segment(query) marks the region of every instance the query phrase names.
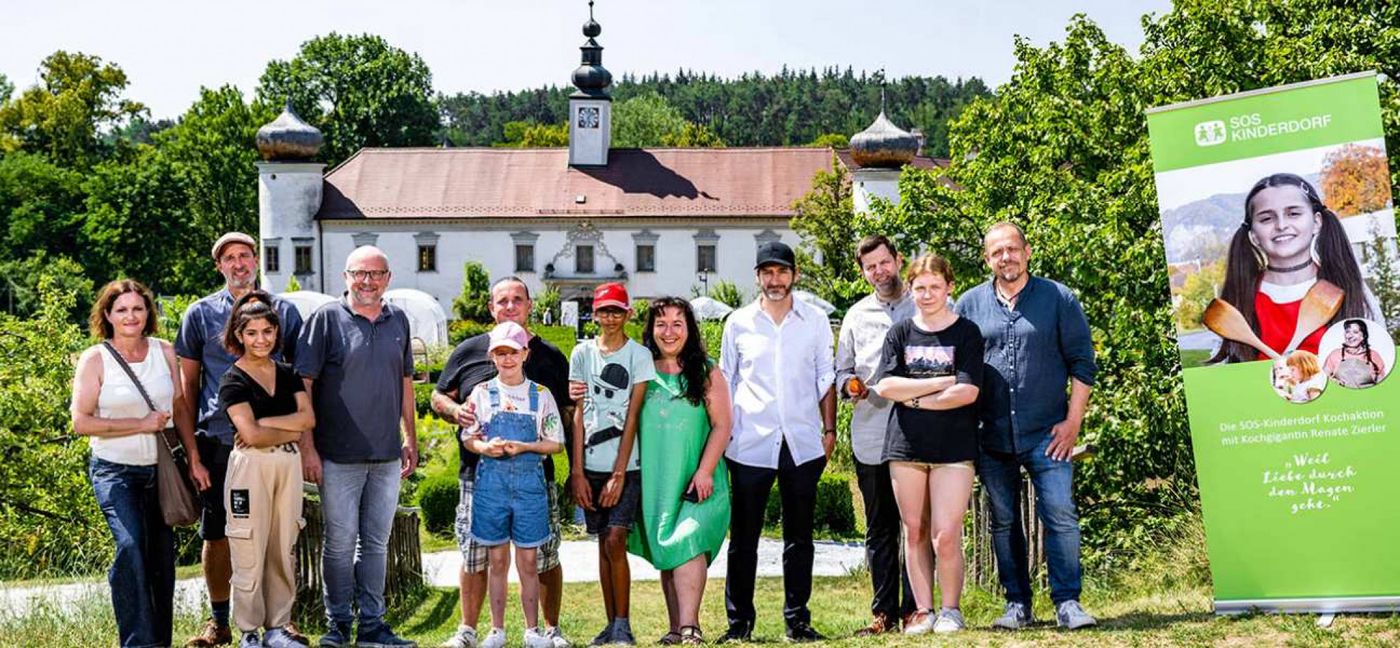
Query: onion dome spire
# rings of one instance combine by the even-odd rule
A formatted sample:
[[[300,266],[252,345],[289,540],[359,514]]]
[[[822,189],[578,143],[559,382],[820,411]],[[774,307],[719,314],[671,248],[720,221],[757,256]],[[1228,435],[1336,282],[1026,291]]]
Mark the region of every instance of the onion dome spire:
[[[262,126],[256,133],[255,141],[262,158],[267,161],[300,161],[311,160],[319,151],[323,143],[322,133],[316,128],[302,120],[293,109],[290,98],[285,103],[283,111],[271,122]]]
[[[864,130],[851,138],[850,143],[852,158],[861,167],[899,168],[912,161],[919,149],[918,137],[898,127],[887,118],[885,110],[885,91],[882,83],[881,94],[881,111],[872,124]]]
[[[573,82],[579,94],[597,97],[607,96],[612,77],[611,73],[602,66],[602,47],[595,39],[601,32],[601,26],[593,17],[593,2],[589,1],[589,19],[583,26],[583,33],[587,40],[581,48],[581,64],[573,73]]]

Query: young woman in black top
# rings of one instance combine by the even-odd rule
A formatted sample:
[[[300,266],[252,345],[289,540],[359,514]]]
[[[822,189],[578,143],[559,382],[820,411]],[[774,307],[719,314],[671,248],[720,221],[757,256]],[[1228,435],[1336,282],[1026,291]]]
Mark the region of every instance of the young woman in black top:
[[[315,426],[312,406],[301,379],[290,366],[271,360],[280,340],[279,319],[267,294],[254,290],[236,302],[225,332],[224,344],[238,359],[221,380],[219,398],[236,430],[235,447],[230,456],[225,495],[228,535],[233,567],[232,584],[233,615],[243,635],[239,645],[284,648],[303,646],[288,629],[296,588],[292,550],[302,522],[302,474],[298,443],[303,432]],[[266,628],[266,635],[259,641],[258,628]]]
[[[894,324],[886,336],[882,359],[872,391],[895,403],[888,425],[883,459],[889,462],[896,500],[906,532],[906,561],[912,590],[919,609],[904,628],[908,634],[957,632],[966,626],[958,607],[963,581],[962,527],[974,479],[978,424],[975,406],[983,371],[983,339],[977,326],[959,317],[948,305],[955,278],[948,262],[934,254],[917,258],[905,272],[917,310],[913,318]],[[937,568],[942,590],[942,610],[932,615],[932,553],[937,554]]]

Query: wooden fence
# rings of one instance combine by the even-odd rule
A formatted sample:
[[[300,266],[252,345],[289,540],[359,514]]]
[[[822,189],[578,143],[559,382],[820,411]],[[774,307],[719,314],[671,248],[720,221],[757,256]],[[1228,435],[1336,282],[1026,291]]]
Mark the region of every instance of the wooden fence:
[[[303,503],[303,516],[306,522],[294,548],[297,573],[297,593],[294,618],[311,618],[319,616],[324,608],[322,597],[324,581],[321,569],[321,555],[324,539],[324,526],[319,498],[305,497]],[[399,506],[396,512],[388,545],[388,560],[385,589],[386,604],[390,604],[401,596],[424,585],[419,528],[421,519],[419,508]],[[315,493],[314,487],[308,487],[309,492]]]

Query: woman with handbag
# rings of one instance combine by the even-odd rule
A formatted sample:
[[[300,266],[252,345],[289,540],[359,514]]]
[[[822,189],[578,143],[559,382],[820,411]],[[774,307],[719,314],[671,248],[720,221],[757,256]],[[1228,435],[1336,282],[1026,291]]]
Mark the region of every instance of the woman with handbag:
[[[76,364],[71,411],[75,433],[90,437],[89,479],[117,546],[108,576],[121,647],[170,646],[174,576],[173,534],[163,512],[158,492],[157,459],[162,445],[169,442],[165,431],[187,407],[181,392],[178,365],[171,344],[151,336],[156,330],[155,302],[148,289],[134,280],[116,280],[103,287],[93,307],[89,322],[92,333],[103,342],[84,351]],[[199,488],[208,488],[208,475],[198,460],[192,429],[179,429],[179,438],[190,458],[190,477]]]
[[[237,360],[221,379],[218,396],[236,430],[225,486],[226,532],[231,553],[233,616],[242,634],[239,647],[300,648],[307,644],[288,630],[296,588],[293,548],[302,525],[302,466],[298,446],[302,433],[315,427],[311,401],[300,376],[289,365],[272,360],[281,340],[279,316],[268,293],[254,290],[240,297],[235,303],[224,332],[224,346]],[[257,636],[260,628],[266,630],[264,637]]]

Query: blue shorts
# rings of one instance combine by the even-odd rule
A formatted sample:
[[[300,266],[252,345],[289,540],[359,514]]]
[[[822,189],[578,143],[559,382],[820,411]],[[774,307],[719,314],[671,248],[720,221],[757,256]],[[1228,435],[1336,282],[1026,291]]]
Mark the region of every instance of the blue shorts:
[[[547,488],[552,487],[545,482],[542,468],[538,462],[505,461],[484,457],[477,469],[472,501],[470,531],[472,539],[481,545],[491,547],[510,542],[519,548],[537,548],[552,539]]]

